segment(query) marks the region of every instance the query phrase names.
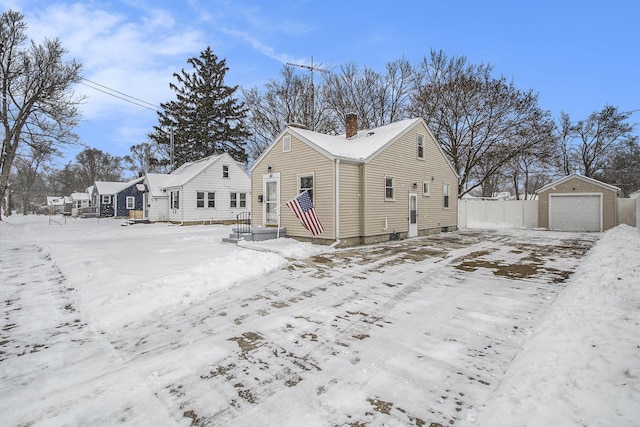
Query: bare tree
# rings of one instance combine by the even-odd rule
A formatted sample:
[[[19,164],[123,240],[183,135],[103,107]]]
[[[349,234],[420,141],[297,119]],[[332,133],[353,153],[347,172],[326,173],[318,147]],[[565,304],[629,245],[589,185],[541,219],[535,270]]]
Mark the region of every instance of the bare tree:
[[[50,145],[45,143],[40,146],[36,144],[31,144],[29,152],[25,154],[17,155],[14,161],[14,167],[16,172],[12,180],[14,192],[18,193],[21,201],[23,214],[26,215],[34,201],[33,192],[36,183],[43,180],[40,174],[42,166],[54,156],[58,154]]]
[[[122,158],[110,154],[94,148],[88,148],[80,152],[76,157],[75,172],[78,179],[76,186],[76,191],[83,190],[97,181],[112,181],[116,182],[122,180],[123,176],[123,171]]]
[[[548,136],[549,129],[553,128],[549,115],[538,107],[537,95],[530,91],[522,92],[503,78],[493,78],[491,65],[471,65],[465,57],[449,58],[441,51],[432,51],[430,57],[425,57],[416,72],[416,88],[410,108],[411,114],[423,117],[428,123],[459,176],[459,196],[463,195],[480,186],[502,171],[505,165],[515,157],[534,148],[540,141]]]
[[[379,73],[368,67],[360,68],[352,62],[341,67],[340,72],[328,76],[326,80],[326,93],[325,97],[328,107],[335,118],[335,122],[338,126],[337,132],[343,131],[347,113],[357,113],[359,128],[366,129],[382,126],[397,121],[406,117],[406,109],[411,91],[414,83],[412,67],[406,59],[402,58],[386,65],[385,73]]]
[[[144,142],[130,147],[131,154],[124,157],[123,159],[126,165],[126,168],[134,174],[134,177],[142,176],[150,172],[169,172],[166,167],[161,164],[159,160],[159,155],[157,145]]]
[[[632,136],[633,126],[625,122],[630,117],[630,113],[621,112],[615,107],[606,105],[601,111],[592,113],[587,119],[579,121],[572,127],[572,135],[576,141],[574,148],[576,154],[577,166],[586,177],[595,177],[603,172],[609,155],[613,155],[618,146],[628,143],[637,137]]]
[[[12,167],[20,146],[27,141],[48,141],[52,146],[76,142],[77,136],[71,131],[77,123],[79,115],[77,108],[82,99],[75,96],[71,89],[72,84],[79,82],[81,65],[74,60],[64,62],[62,58],[66,52],[57,39],[45,39],[43,44],[27,43],[26,26],[22,13],[10,10],[0,15],[0,119],[2,130],[2,149],[0,153],[0,200],[4,200]]]

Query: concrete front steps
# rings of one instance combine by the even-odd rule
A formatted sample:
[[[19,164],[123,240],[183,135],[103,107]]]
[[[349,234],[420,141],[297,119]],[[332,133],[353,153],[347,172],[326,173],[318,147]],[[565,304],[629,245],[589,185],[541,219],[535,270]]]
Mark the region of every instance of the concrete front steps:
[[[234,227],[232,230],[232,234],[227,238],[223,238],[222,241],[226,243],[236,243],[239,241],[261,241],[274,239],[278,238],[278,229],[274,227],[251,227],[250,232],[237,234],[238,229]],[[286,237],[286,228],[280,228],[279,237]]]

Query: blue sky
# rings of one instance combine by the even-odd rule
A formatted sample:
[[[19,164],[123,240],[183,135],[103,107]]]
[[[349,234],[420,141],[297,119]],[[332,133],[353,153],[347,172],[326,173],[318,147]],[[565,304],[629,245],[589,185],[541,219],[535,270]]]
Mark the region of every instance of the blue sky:
[[[433,49],[440,50],[451,56],[467,56],[473,64],[488,63],[494,66],[494,73],[511,79],[519,89],[538,92],[540,105],[557,117],[564,110],[576,121],[610,104],[623,111],[640,110],[640,35],[637,26],[640,15],[640,3],[634,0],[622,1],[462,1],[450,2],[396,0],[388,2],[326,0],[322,1],[142,0],[112,1],[0,0],[3,10],[14,9],[22,12],[28,25],[28,36],[36,40],[58,37],[71,56],[84,64],[83,77],[155,105],[174,99],[169,83],[174,81],[172,74],[186,67],[187,58],[197,56],[209,45],[219,58],[226,58],[229,67],[225,84],[261,88],[269,79],[276,78],[284,63],[310,64],[312,58],[330,69],[351,62],[381,71],[386,63],[404,57],[415,64]],[[156,112],[120,100],[83,85],[77,85],[76,91],[87,96],[83,109],[83,124],[77,129],[82,143],[119,156],[128,154],[130,146],[147,140],[146,136],[157,121]],[[75,147],[65,154],[72,159],[83,147]],[[630,122],[640,123],[639,111],[632,115]]]

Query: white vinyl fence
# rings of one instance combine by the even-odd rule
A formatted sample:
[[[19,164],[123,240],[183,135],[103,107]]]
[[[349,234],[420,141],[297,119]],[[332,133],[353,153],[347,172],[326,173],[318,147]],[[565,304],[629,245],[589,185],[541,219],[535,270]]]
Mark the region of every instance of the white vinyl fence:
[[[633,227],[637,227],[637,215],[636,204],[637,200],[629,198],[618,198],[617,214],[616,223],[619,224],[625,224],[629,225]]]
[[[538,226],[538,209],[536,200],[513,200],[509,201],[501,200],[485,200],[461,199],[458,203],[458,228],[464,228],[473,227],[478,224],[487,224],[504,225],[517,227],[534,228]]]
[[[458,228],[472,228],[481,224],[489,224],[529,228],[538,228],[538,200],[490,200],[460,199],[458,205]],[[626,224],[640,229],[640,197],[635,199],[619,198],[617,202],[617,224]]]

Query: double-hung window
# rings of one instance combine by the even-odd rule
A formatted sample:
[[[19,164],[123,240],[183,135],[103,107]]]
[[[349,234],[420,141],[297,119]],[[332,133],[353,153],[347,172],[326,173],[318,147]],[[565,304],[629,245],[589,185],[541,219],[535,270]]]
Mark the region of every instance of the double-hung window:
[[[307,174],[303,175],[298,175],[298,194],[302,193],[305,191],[309,192],[308,193],[313,204],[314,200],[314,174]]]
[[[227,165],[223,165],[223,178],[229,178],[229,166]]]
[[[244,208],[246,207],[246,193],[239,193],[239,207]]]
[[[394,200],[394,177],[392,176],[385,176],[385,200]]]
[[[204,205],[205,197],[205,192],[197,192],[196,195],[196,207],[199,208],[204,208],[205,204]]]
[[[449,208],[449,193],[450,185],[448,184],[443,184],[443,207],[445,208]]]
[[[126,199],[126,209],[131,210],[131,209],[135,209],[135,197],[133,196],[127,196]]]
[[[247,193],[237,193],[234,192],[230,193],[230,207],[233,208],[239,207],[242,208],[246,207],[247,197]]]
[[[103,205],[107,204],[111,204],[112,202],[112,196],[110,195],[102,195],[101,198],[101,202]]]
[[[174,209],[179,209],[179,191],[173,191],[170,193],[171,201],[170,199],[171,208]]]
[[[417,155],[418,159],[420,159],[424,160],[424,136],[418,133],[417,138]]]
[[[215,208],[215,192],[209,192],[207,195],[207,206],[210,208]]]

